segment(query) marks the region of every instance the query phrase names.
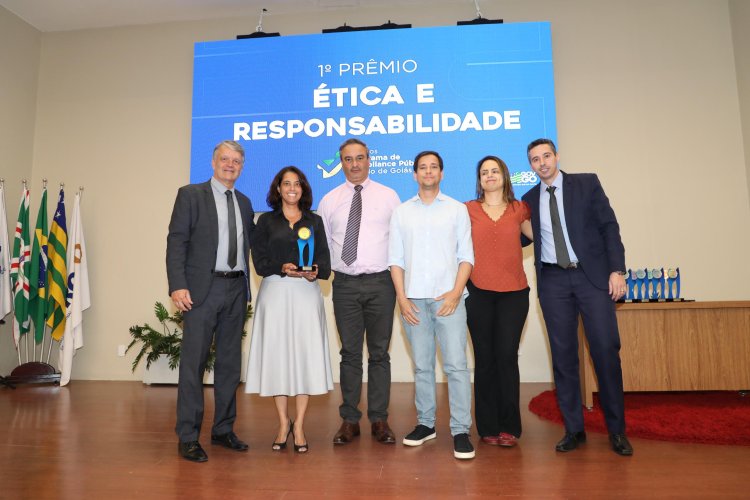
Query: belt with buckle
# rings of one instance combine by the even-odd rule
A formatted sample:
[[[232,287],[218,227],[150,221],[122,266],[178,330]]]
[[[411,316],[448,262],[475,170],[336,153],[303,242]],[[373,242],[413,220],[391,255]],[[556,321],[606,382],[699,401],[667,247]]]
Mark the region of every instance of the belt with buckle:
[[[580,267],[579,263],[575,262],[571,262],[568,266],[564,268],[554,263],[542,262],[541,265],[543,267],[549,267],[561,269],[566,270],[577,269]]]
[[[335,271],[335,276],[345,279],[364,279],[373,278],[385,275],[390,275],[390,271],[388,270],[378,272],[357,274],[356,275],[344,273],[339,271]]]
[[[232,279],[239,278],[245,275],[245,272],[241,270],[237,271],[214,271],[213,274],[214,277]]]

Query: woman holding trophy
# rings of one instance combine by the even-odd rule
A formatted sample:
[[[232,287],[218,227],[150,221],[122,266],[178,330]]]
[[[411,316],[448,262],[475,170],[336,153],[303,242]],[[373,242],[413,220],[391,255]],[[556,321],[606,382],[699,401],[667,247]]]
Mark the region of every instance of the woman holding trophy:
[[[323,394],[333,389],[326,320],[321,291],[316,279],[329,279],[331,272],[330,257],[322,218],[310,211],[312,200],[311,188],[303,172],[292,165],[281,169],[272,181],[267,197],[267,203],[274,210],[259,217],[253,238],[252,259],[257,274],[263,277],[256,302],[246,381],[246,392],[274,397],[279,419],[279,430],[272,446],[273,451],[285,450],[289,434],[293,435],[294,451],[304,454],[309,449],[304,433],[304,419],[310,395]],[[294,421],[290,419],[287,407],[288,397],[295,397],[296,415]]]

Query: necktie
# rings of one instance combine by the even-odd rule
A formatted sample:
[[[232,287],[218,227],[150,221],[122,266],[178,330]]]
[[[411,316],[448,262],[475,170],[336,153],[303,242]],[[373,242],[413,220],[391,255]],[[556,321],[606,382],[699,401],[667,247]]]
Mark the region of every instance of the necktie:
[[[341,256],[342,261],[348,266],[352,264],[357,258],[357,246],[361,220],[362,206],[362,200],[361,195],[362,185],[356,185],[349,214]]]
[[[237,236],[236,217],[232,193],[231,189],[225,192],[227,199],[228,218],[229,240],[229,245],[227,263],[231,270],[237,265]]]
[[[557,188],[554,186],[548,186],[547,190],[550,196],[549,205],[553,235],[555,251],[557,259],[557,265],[563,268],[567,268],[571,263],[564,237],[561,222],[556,198],[554,192]]]

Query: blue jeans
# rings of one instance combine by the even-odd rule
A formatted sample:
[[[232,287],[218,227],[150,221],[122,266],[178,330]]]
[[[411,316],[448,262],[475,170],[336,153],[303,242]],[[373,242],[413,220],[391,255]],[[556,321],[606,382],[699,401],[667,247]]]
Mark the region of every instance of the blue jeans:
[[[435,338],[439,342],[443,360],[444,371],[448,379],[451,435],[468,433],[472,424],[471,415],[471,385],[466,353],[467,339],[465,300],[461,299],[455,312],[448,317],[435,315],[443,302],[430,299],[410,299],[420,311],[417,315],[420,322],[417,326],[404,322],[404,327],[411,347],[415,370],[415,401],[418,423],[431,428],[435,426],[436,404],[435,368],[436,358],[436,347]]]

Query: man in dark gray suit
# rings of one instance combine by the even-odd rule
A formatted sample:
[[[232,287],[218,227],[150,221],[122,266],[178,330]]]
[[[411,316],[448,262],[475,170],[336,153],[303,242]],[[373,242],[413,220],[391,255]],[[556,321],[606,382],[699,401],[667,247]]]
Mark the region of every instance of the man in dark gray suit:
[[[254,228],[254,214],[250,200],[233,187],[244,166],[244,151],[241,145],[233,141],[223,141],[215,147],[212,161],[213,177],[205,183],[188,185],[179,189],[170,221],[166,257],[169,291],[173,303],[183,313],[184,321],[179,373],[176,432],[179,438],[178,453],[189,461],[203,462],[209,459],[198,441],[204,412],[203,379],[206,362],[212,341],[217,345],[214,382],[215,412],[210,441],[236,451],[246,451],[249,447],[232,432],[236,414],[236,389],[240,380],[242,334],[247,305],[250,299],[248,267],[251,236]]]

